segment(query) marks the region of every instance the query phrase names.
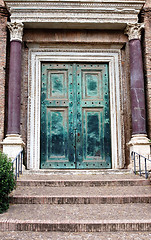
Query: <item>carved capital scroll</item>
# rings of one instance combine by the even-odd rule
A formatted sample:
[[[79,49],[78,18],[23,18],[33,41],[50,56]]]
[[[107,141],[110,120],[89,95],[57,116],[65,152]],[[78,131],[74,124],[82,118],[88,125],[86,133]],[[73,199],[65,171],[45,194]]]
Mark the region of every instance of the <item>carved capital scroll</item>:
[[[23,29],[24,24],[22,23],[18,23],[16,22],[12,23],[8,22],[7,25],[10,32],[10,41],[17,40],[21,41],[22,43]]]
[[[129,24],[131,23],[127,24],[127,26],[124,33],[127,35],[128,35],[128,39],[130,40],[134,39],[138,39],[141,40],[141,34],[143,27],[144,29],[144,24],[142,23]]]

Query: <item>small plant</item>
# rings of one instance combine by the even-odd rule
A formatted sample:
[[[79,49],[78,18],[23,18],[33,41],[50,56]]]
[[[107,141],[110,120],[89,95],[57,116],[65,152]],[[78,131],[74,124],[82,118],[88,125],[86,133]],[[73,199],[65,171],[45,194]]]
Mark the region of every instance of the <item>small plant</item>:
[[[7,155],[6,155],[0,151],[0,213],[2,213],[6,211],[9,207],[9,196],[8,196],[10,192],[14,189],[15,185],[15,180],[14,175],[12,171],[12,168],[11,161],[12,160],[8,159]]]

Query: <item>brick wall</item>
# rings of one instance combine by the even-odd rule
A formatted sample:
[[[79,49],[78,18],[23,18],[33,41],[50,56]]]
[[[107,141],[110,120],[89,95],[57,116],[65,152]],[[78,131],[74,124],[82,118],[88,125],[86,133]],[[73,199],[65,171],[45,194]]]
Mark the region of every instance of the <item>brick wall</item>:
[[[7,35],[6,27],[7,21],[7,15],[8,15],[3,3],[3,1],[0,1],[0,143],[4,137],[4,128],[5,110],[5,86],[6,68],[6,53]]]
[[[142,20],[144,21],[145,27],[144,37],[143,41],[144,51],[143,50],[144,57],[144,61],[145,79],[146,95],[147,113],[147,130],[149,138],[151,138],[151,1],[149,0],[147,0],[145,5],[142,11]]]
[[[28,121],[27,117],[28,99],[28,49],[24,43],[23,42],[22,49],[22,74],[21,91],[21,111],[20,128],[20,132],[23,140],[26,145],[27,143],[27,125]],[[27,149],[25,146],[25,150],[24,154],[25,158],[23,159],[26,159],[27,153]],[[26,166],[26,161],[25,164]]]
[[[127,145],[131,138],[132,129],[131,118],[131,106],[130,87],[130,75],[129,51],[129,45],[128,40],[124,47],[121,51],[122,57],[121,65],[122,71],[122,80],[121,92],[122,102],[122,107],[123,121],[124,127],[123,125],[124,130],[123,135],[124,133],[125,139],[123,149],[124,153],[122,154],[125,155],[125,166],[129,165],[129,157],[130,151],[129,153],[129,148]]]

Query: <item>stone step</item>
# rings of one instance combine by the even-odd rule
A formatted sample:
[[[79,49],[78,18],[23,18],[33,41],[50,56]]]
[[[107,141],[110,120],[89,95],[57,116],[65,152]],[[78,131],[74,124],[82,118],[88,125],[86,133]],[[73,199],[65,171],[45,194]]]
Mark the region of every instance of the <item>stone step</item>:
[[[151,186],[149,185],[147,186],[112,186],[90,187],[41,187],[43,186],[38,187],[18,186],[16,190],[11,193],[10,198],[10,203],[17,204],[74,204],[110,204],[139,203],[151,203]]]
[[[92,197],[87,196],[77,197],[76,196],[70,197],[59,197],[52,196],[54,197],[38,196],[17,196],[10,197],[10,203],[15,204],[116,204],[135,203],[151,203],[151,194],[147,196],[139,195],[141,196],[106,196],[100,197],[96,196]]]
[[[68,175],[63,174],[58,176],[54,174],[55,175],[27,175],[27,174],[20,177],[17,182],[17,186],[40,186],[61,187],[78,187],[83,186],[87,187],[102,186],[142,186],[149,185],[150,181],[133,174],[128,173],[126,174],[105,174],[107,175],[101,174],[66,174]]]
[[[106,204],[82,205],[41,205],[36,204],[22,205],[21,204],[15,205],[11,205],[9,211],[0,215],[0,231],[41,231],[39,232],[48,231],[78,232],[104,232],[127,231],[151,231],[151,205],[137,203],[139,204],[114,204],[110,205]]]
[[[17,186],[29,186],[33,187],[34,186],[41,186],[60,187],[78,187],[83,186],[87,187],[104,186],[143,186],[151,184],[149,180],[141,179],[134,180],[133,178],[132,180],[126,179],[120,180],[18,180],[17,182]]]
[[[115,171],[114,173],[109,171],[109,170],[105,172],[88,170],[75,170],[77,171],[69,170],[62,170],[64,171],[58,170],[53,170],[52,174],[49,169],[48,173],[46,170],[46,173],[42,171],[43,172],[35,174],[30,174],[30,170],[28,174],[24,172],[22,176],[21,174],[18,180],[60,180],[102,180],[125,180],[127,179],[132,180],[139,180],[141,179],[139,175],[133,173],[127,172],[125,173],[124,171],[122,174],[122,171],[120,172]]]

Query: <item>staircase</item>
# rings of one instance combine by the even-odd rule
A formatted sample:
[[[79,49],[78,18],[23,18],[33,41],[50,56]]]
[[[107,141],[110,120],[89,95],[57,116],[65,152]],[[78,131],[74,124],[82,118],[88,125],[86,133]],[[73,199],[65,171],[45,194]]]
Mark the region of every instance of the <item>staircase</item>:
[[[119,232],[133,235],[143,233],[145,237],[150,235],[151,229],[151,186],[149,181],[129,173],[130,172],[116,173],[111,173],[83,174],[81,170],[81,174],[67,174],[25,175],[21,176],[17,182],[17,188],[11,193],[10,200],[10,209],[5,213],[0,215],[0,238],[4,240],[4,232],[7,236],[6,240],[9,239],[8,234],[12,231],[16,231],[18,235],[20,231],[33,234],[33,232],[51,232],[54,234],[59,234],[58,232],[63,232],[60,234],[68,234],[65,239],[67,240],[69,235],[79,233],[81,237],[84,234],[95,234],[95,236],[101,232],[114,234]],[[71,238],[68,239],[83,239],[84,238]],[[53,239],[63,239],[54,237]],[[93,235],[92,239],[96,239]],[[98,237],[97,239],[104,239]],[[147,239],[151,239],[151,236]]]

